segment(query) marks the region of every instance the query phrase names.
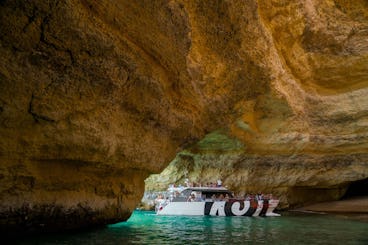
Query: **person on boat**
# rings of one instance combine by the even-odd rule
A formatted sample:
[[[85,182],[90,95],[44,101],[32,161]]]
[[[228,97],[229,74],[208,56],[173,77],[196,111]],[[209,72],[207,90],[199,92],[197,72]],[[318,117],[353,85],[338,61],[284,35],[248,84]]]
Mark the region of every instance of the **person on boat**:
[[[206,201],[206,195],[202,193],[201,196],[201,201]]]
[[[250,195],[249,194],[245,194],[244,197],[246,201],[249,201],[250,199]]]
[[[186,187],[190,187],[190,183],[188,177],[187,179],[186,177],[185,182]]]
[[[211,198],[213,202],[217,201],[216,195],[214,193],[211,197]]]
[[[204,199],[202,199],[202,195],[200,193],[196,193],[195,196],[195,200],[196,202],[200,202]]]
[[[224,199],[226,200],[224,201],[229,201],[230,197],[228,194],[227,192]]]
[[[222,182],[219,178],[217,181],[217,187],[221,187],[222,186]]]
[[[155,205],[163,204],[165,201],[165,200],[162,194],[159,194],[155,200],[154,201]]]
[[[255,200],[255,196],[252,192],[249,197],[250,200]]]
[[[219,200],[222,201],[224,200],[224,195],[221,193],[219,196]]]
[[[179,197],[180,194],[179,191],[175,191],[174,194],[174,195],[175,198]]]
[[[259,191],[256,195],[256,200],[258,201],[263,200],[263,194],[260,192]]]
[[[188,197],[187,201],[190,202],[194,202],[195,200],[195,196],[193,193]]]

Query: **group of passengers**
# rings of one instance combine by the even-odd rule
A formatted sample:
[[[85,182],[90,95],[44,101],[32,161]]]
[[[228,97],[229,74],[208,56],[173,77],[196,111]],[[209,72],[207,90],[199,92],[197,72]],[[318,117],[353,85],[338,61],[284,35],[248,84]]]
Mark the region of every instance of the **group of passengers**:
[[[245,200],[249,201],[252,200],[258,200],[256,201],[264,200],[268,200],[273,199],[272,194],[267,194],[259,193],[255,194],[251,193],[252,194],[246,194],[245,196]]]
[[[214,201],[212,202],[219,201],[229,201],[230,197],[231,198],[227,192],[225,195],[221,193],[216,195],[217,194],[214,194],[210,197],[205,196],[207,195],[196,196],[195,193],[191,193],[188,198],[187,200],[188,202],[201,201]],[[269,200],[273,199],[272,194],[267,194],[260,193],[256,194],[248,194],[244,195],[244,198],[246,201],[254,201]],[[243,198],[234,198],[237,199],[243,199]]]
[[[187,200],[188,202],[201,201],[214,201],[212,202],[219,201],[229,201],[230,197],[228,193],[225,194],[225,195],[221,193],[219,194],[214,194],[211,196],[210,197],[203,194],[200,196],[197,195],[197,196],[193,193],[190,194]]]
[[[215,182],[208,182],[205,184],[193,182],[190,182],[188,178],[186,179],[185,180],[185,186],[188,187],[222,187],[222,183],[221,179],[219,179]]]
[[[214,201],[229,201],[230,197],[228,193],[225,194],[225,195],[221,193],[222,194],[217,195],[213,194],[211,197],[211,200]]]

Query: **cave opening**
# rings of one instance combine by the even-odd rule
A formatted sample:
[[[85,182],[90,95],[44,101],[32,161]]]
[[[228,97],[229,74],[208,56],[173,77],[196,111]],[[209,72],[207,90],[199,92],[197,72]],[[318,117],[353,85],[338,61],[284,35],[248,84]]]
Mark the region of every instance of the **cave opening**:
[[[343,195],[343,199],[359,196],[368,196],[368,178],[364,179],[352,182],[349,186],[344,196]]]

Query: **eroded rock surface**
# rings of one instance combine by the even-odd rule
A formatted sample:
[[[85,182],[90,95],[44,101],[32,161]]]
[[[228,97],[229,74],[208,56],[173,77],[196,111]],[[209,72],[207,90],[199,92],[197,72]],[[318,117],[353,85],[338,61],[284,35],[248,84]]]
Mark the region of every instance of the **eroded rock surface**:
[[[232,184],[238,188],[257,182],[258,174],[246,174],[249,169],[260,169],[275,177],[267,180],[267,188],[282,188],[282,179],[288,179],[288,188],[294,188],[296,197],[304,194],[297,188],[340,186],[344,183],[367,177],[368,127],[368,13],[366,1],[315,0],[303,1],[185,1],[181,0],[95,1],[84,0],[50,1],[41,0],[25,2],[5,0],[0,2],[0,206],[1,226],[9,230],[25,230],[71,228],[110,223],[127,218],[142,196],[144,180],[151,173],[159,173],[174,158],[176,153],[198,141],[208,133],[220,128],[225,129],[227,135],[237,139],[242,145],[240,161],[233,165],[237,173]],[[225,155],[215,154],[218,166],[224,166],[232,160]]]

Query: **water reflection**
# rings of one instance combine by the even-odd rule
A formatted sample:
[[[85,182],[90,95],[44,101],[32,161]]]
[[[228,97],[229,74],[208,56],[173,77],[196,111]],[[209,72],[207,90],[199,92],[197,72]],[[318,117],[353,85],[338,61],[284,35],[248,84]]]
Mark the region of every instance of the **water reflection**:
[[[11,243],[24,244],[228,244],[246,244],[250,243],[271,244],[368,244],[368,222],[352,220],[336,216],[318,215],[308,215],[284,214],[280,217],[215,217],[201,216],[195,217],[181,216],[157,216],[152,212],[135,212],[128,221],[109,226],[107,228],[88,232],[64,235],[49,235],[15,241]]]
[[[256,217],[193,217],[157,216],[147,213],[149,218],[143,220],[144,225],[138,220],[133,219],[121,224],[120,228],[126,228],[137,225],[141,227],[133,233],[144,238],[140,242],[157,242],[161,241],[173,244],[218,244],[233,243],[240,244],[248,242],[267,243],[272,242],[278,244],[312,244],[334,244],[338,241],[344,241],[345,244],[367,244],[368,240],[366,236],[368,223],[351,220],[343,220],[333,216],[304,215],[286,214],[282,217],[270,217],[266,218]],[[126,234],[131,232],[123,229],[120,231]],[[139,221],[139,224],[134,222]]]

